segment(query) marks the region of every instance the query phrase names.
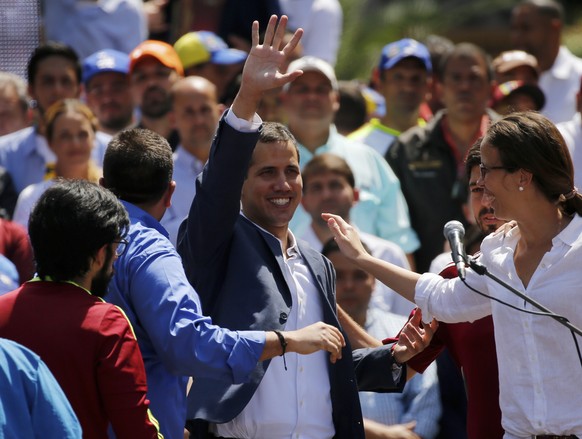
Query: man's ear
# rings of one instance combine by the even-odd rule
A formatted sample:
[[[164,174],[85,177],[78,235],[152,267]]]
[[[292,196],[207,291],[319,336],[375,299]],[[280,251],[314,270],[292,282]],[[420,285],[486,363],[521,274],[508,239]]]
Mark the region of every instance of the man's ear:
[[[171,200],[176,188],[176,182],[172,180],[168,186],[167,190],[163,196],[164,204],[165,208],[169,208],[171,205]]]
[[[360,198],[360,193],[359,189],[354,187],[353,190],[353,200],[352,207],[359,202]]]
[[[97,250],[93,257],[93,263],[96,269],[99,270],[103,267],[107,259],[107,249],[110,244],[105,244]]]
[[[176,119],[174,111],[172,107],[168,113],[168,119],[169,123],[172,128],[176,129]]]
[[[335,114],[338,110],[339,112],[340,104],[340,98],[339,93],[338,91],[334,91],[333,94],[334,96],[332,106],[333,111]]]
[[[305,196],[302,196],[300,202],[306,213],[307,212],[311,217],[311,214],[313,207],[310,203],[309,197],[308,199],[307,197],[307,201]],[[316,213],[317,216],[319,216],[319,213]]]
[[[380,86],[381,82],[381,73],[378,67],[376,65],[372,71],[371,78],[371,82],[373,86],[377,91]]]
[[[561,20],[560,20],[556,18],[552,18],[550,21],[550,26],[558,35],[562,33],[563,27]]]
[[[36,101],[36,97],[34,92],[34,88],[30,83],[27,88],[28,94],[29,95],[31,99]],[[38,107],[38,102],[37,105]]]

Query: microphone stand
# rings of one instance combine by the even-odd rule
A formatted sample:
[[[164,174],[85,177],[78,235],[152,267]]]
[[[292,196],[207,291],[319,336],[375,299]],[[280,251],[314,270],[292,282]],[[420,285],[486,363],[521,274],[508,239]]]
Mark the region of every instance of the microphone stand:
[[[572,331],[582,337],[582,330],[571,324],[568,320],[545,307],[533,299],[527,296],[506,283],[494,275],[490,273],[484,265],[480,263],[470,256],[468,256],[465,260],[468,265],[478,274],[487,276],[536,308],[548,314],[548,316],[552,318]]]

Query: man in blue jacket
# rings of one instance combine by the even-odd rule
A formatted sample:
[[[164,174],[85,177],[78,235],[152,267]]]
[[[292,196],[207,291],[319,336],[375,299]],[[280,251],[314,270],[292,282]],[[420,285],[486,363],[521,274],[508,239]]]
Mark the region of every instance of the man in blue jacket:
[[[258,23],[253,23],[253,45],[243,71],[241,88],[230,109],[221,120],[205,169],[198,177],[195,197],[188,218],[181,226],[177,244],[189,279],[200,295],[203,307],[212,317],[215,323],[231,329],[299,329],[320,320],[339,328],[335,299],[335,275],[331,263],[318,252],[297,242],[288,226],[301,198],[302,186],[297,145],[287,128],[277,123],[262,124],[255,112],[264,91],[284,85],[303,74],[299,70],[281,75],[279,68],[300,40],[302,30],[297,31],[288,44],[281,50],[287,17],[283,16],[278,24],[273,15],[267,28],[263,44],[259,44]],[[362,418],[358,398],[358,388],[375,391],[397,391],[402,389],[406,374],[401,363],[411,356],[411,351],[425,342],[431,330],[416,329],[409,345],[351,352],[350,345],[344,347],[340,360],[330,364],[325,355],[300,356],[288,354],[257,364],[248,383],[233,384],[211,379],[195,380],[189,395],[188,418],[202,421],[195,424],[196,435],[213,437],[266,438],[300,437],[311,438],[363,438]],[[286,340],[281,337],[283,353]]]
[[[176,184],[171,180],[173,165],[170,144],[161,135],[144,129],[124,130],[112,139],[105,156],[103,185],[113,191],[121,200],[129,215],[131,223],[126,238],[127,248],[114,264],[115,273],[105,299],[123,309],[132,324],[144,361],[152,412],[158,421],[164,437],[174,439],[183,438],[186,419],[186,388],[188,377],[193,376],[195,380],[203,380],[210,377],[224,383],[239,383],[247,381],[257,362],[282,354],[279,336],[272,332],[256,331],[231,331],[214,326],[210,318],[203,315],[199,298],[187,279],[180,258],[168,237],[168,233],[159,222],[169,203]],[[288,342],[287,351],[308,354],[324,348],[331,352],[332,362],[340,353],[344,338],[335,327],[318,322],[302,330],[280,333]]]

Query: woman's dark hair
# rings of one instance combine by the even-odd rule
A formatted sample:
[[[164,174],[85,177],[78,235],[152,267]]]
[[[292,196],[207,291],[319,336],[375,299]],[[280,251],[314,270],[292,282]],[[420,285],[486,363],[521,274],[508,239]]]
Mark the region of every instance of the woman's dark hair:
[[[126,234],[129,224],[129,219],[124,207],[110,191],[86,180],[68,180],[60,179],[43,193],[31,213],[28,226],[31,243],[34,253],[37,271],[40,278],[50,278],[57,281],[71,280],[88,273],[92,259],[101,247],[112,243]]]
[[[523,112],[509,115],[494,123],[488,130],[483,142],[497,148],[503,166],[510,168],[527,170],[532,173],[534,182],[538,188],[549,200],[558,204],[564,213],[569,214],[576,212],[582,215],[582,197],[574,188],[574,170],[572,160],[565,142],[559,131],[551,121],[539,113],[533,112]]]

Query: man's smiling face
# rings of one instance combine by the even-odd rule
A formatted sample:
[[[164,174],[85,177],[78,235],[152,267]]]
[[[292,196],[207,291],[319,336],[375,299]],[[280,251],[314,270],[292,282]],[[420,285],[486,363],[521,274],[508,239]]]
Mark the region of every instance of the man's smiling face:
[[[301,199],[302,183],[297,150],[291,142],[279,142],[267,143],[257,142],[242,190],[241,197],[243,212],[249,219],[282,240],[286,239],[288,225]]]

